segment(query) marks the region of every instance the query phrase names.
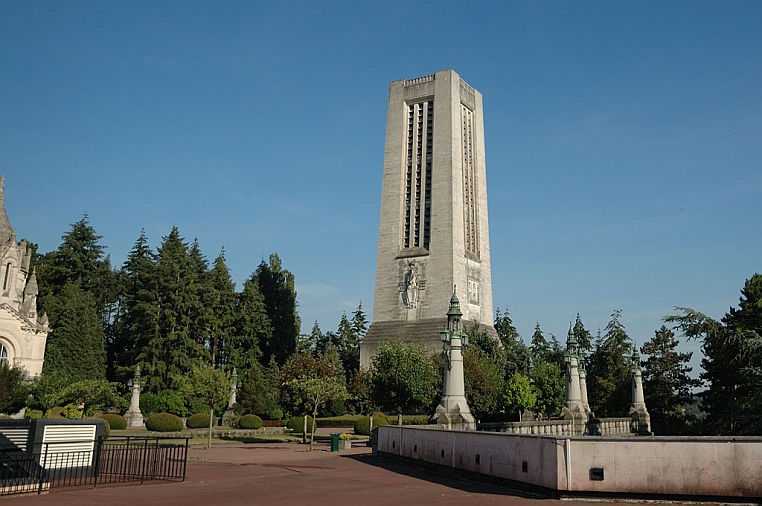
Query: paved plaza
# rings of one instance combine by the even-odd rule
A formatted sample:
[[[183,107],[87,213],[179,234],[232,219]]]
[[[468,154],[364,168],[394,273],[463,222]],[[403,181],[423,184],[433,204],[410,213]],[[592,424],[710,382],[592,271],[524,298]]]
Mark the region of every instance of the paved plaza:
[[[295,443],[220,443],[208,450],[198,445],[190,448],[186,482],[182,483],[153,483],[142,485],[101,486],[78,489],[58,489],[48,494],[0,498],[12,506],[54,504],[58,506],[127,506],[159,504],[163,506],[232,505],[282,506],[307,501],[317,504],[355,505],[400,504],[455,506],[489,504],[532,505],[559,504],[554,500],[530,498],[504,488],[445,477],[371,456],[371,449],[364,446],[330,453],[328,444],[318,443],[314,452],[309,452],[309,446]],[[579,505],[588,503],[575,501]]]

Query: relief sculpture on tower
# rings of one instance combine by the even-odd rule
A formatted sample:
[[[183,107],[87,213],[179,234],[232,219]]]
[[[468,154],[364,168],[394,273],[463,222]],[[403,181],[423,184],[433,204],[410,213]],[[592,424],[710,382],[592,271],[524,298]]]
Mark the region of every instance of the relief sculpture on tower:
[[[408,264],[408,268],[404,276],[402,295],[403,304],[408,309],[413,309],[417,307],[419,292],[419,281],[417,269],[414,261],[410,261]]]

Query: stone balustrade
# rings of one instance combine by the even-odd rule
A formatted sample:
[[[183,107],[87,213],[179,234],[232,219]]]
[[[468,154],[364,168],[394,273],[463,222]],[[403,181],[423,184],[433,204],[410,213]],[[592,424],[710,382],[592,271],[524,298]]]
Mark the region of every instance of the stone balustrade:
[[[582,435],[575,432],[572,420],[546,420],[543,421],[503,422],[493,423],[483,423],[478,425],[478,431],[528,435],[554,435],[563,436]],[[585,435],[599,436],[628,435],[633,434],[632,418],[606,418],[587,420],[585,428]]]

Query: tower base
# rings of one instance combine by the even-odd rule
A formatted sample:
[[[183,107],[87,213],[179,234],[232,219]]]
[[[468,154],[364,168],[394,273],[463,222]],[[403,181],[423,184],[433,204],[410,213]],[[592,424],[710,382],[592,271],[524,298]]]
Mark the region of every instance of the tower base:
[[[409,322],[397,322],[393,321],[373,322],[370,326],[360,346],[360,367],[366,369],[370,367],[372,358],[377,355],[383,342],[394,340],[406,342],[413,342],[423,347],[431,354],[438,354],[442,352],[442,343],[439,336],[440,331],[447,328],[447,318],[443,317]],[[493,326],[480,325],[480,329],[495,339],[499,338]],[[467,329],[473,326],[474,322],[463,320],[463,328]]]

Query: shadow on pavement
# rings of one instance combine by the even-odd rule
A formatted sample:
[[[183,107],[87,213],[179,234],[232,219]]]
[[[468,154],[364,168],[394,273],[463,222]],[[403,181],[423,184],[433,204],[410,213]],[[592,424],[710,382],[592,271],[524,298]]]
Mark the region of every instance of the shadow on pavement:
[[[358,463],[389,471],[395,473],[466,492],[476,494],[494,494],[532,499],[544,500],[553,499],[550,496],[532,492],[509,488],[506,483],[490,483],[490,478],[485,476],[485,481],[477,481],[437,472],[431,468],[405,464],[391,460],[385,459],[367,454],[341,455],[341,458],[350,459]]]

